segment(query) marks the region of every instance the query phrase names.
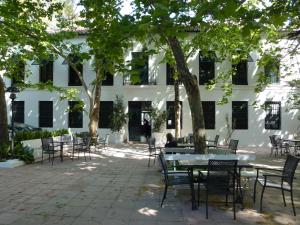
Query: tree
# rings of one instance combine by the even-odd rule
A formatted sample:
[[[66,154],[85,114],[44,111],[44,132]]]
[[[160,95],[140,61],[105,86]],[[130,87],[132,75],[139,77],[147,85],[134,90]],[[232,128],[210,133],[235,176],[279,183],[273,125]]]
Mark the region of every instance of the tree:
[[[249,52],[260,48],[260,42],[263,34],[270,31],[275,31],[263,19],[263,12],[255,1],[217,0],[210,1],[206,0],[176,1],[135,0],[135,5],[134,16],[138,24],[141,35],[146,34],[148,39],[153,40],[157,48],[163,45],[168,45],[171,50],[176,63],[176,68],[179,74],[179,78],[183,83],[188,96],[188,101],[190,106],[192,119],[193,131],[196,152],[201,153],[205,152],[205,130],[201,98],[197,77],[190,73],[187,62],[189,57],[194,55],[200,49],[202,54],[208,55],[210,51],[215,51],[219,60],[230,59],[233,64],[237,63],[248,58]],[[232,70],[217,77],[209,82],[208,88],[213,88],[219,81],[224,91],[224,97],[219,101],[225,103],[228,101],[227,97],[231,95],[232,91],[231,75],[235,72]]]

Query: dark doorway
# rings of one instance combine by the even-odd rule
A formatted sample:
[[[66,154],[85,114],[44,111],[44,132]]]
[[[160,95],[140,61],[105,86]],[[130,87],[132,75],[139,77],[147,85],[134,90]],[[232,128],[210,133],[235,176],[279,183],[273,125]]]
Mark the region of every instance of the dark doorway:
[[[151,119],[149,113],[151,106],[151,101],[130,101],[128,102],[129,110],[129,120],[128,127],[129,137],[129,141],[139,141],[141,140],[141,136],[144,135],[143,124],[144,119],[148,120],[151,125]]]

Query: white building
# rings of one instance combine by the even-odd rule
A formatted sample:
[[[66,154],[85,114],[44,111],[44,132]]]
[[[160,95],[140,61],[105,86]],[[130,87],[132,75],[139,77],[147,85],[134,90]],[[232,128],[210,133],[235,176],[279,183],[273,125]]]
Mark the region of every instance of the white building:
[[[216,104],[224,94],[219,85],[212,91],[206,90],[204,85],[200,85],[201,96],[204,106],[207,129],[207,137],[212,139],[216,134],[220,134],[221,145],[228,134],[225,116],[229,117],[229,126],[234,118],[236,128],[230,138],[239,139],[239,147],[264,147],[269,145],[269,135],[278,134],[285,137],[293,137],[299,130],[299,120],[297,120],[297,111],[287,110],[286,100],[290,89],[287,82],[290,77],[278,80],[273,76],[273,83],[267,87],[260,93],[255,93],[256,74],[265,70],[257,66],[257,55],[251,53],[248,61],[240,64],[239,69],[241,73],[234,80],[233,92],[228,104],[222,105]],[[160,63],[164,53],[156,55],[151,56],[147,59],[148,67],[148,76],[143,80],[141,85],[131,85],[124,80],[122,76],[114,76],[112,80],[107,80],[107,85],[103,86],[101,101],[105,101],[102,105],[103,114],[108,115],[116,95],[122,95],[127,112],[134,113],[124,128],[126,137],[131,141],[140,139],[142,121],[145,105],[157,104],[162,109],[170,111],[174,97],[174,90],[173,85],[167,85],[167,64]],[[84,112],[80,114],[66,112],[69,105],[68,101],[59,101],[59,93],[31,89],[27,89],[17,94],[16,105],[16,121],[51,130],[69,128],[73,132],[88,131],[88,115]],[[87,98],[82,88],[76,85],[76,79],[69,79],[69,66],[63,64],[63,59],[59,58],[52,63],[48,63],[43,74],[39,65],[33,65],[31,61],[26,64],[26,70],[32,71],[32,75],[25,79],[33,83],[46,79],[53,80],[54,85],[67,88],[71,85],[81,90],[81,99],[88,105]],[[215,62],[200,60],[199,53],[189,60],[190,71],[199,77],[199,68],[216,75],[232,66],[229,61]],[[180,86],[180,99],[182,103],[182,126],[181,135],[185,136],[192,132],[191,116],[186,94],[183,86]],[[83,76],[88,83],[94,79],[95,73],[92,68],[90,60],[83,63]],[[127,61],[136,55],[143,49],[138,43],[126,56]],[[165,133],[174,132],[174,120],[170,117],[166,123]],[[268,111],[263,108],[256,108],[251,105],[255,101],[268,107]],[[99,128],[98,133],[102,136],[110,132],[110,128]],[[8,116],[10,120],[11,102],[7,93]],[[299,67],[293,69],[294,76],[299,76]],[[102,127],[107,127],[107,116],[101,124]],[[76,41],[84,41],[85,36],[80,36]],[[10,81],[6,78],[6,85],[10,87]],[[278,73],[284,73],[281,66]],[[286,59],[289,64],[291,59]]]

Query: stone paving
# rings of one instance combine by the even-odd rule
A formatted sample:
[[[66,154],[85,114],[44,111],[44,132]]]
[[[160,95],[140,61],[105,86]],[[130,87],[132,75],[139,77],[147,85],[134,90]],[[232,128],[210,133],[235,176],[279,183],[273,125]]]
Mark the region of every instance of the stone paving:
[[[220,205],[210,204],[209,211],[209,220],[205,219],[205,208],[203,202],[198,210],[192,211],[188,186],[180,189],[170,189],[163,208],[159,206],[163,191],[162,177],[158,170],[157,165],[151,165],[148,169],[147,164],[148,159],[146,145],[134,145],[111,146],[104,150],[99,150],[92,155],[92,159],[85,162],[83,158],[73,160],[67,159],[61,162],[56,158],[52,167],[47,161],[42,165],[38,163],[11,169],[0,169],[0,225],[7,225],[112,225],[135,224],[164,225],[225,224],[300,224],[300,168],[298,168],[296,176],[298,177],[295,184],[295,202],[298,215],[293,217],[289,195],[287,199],[287,207],[284,208],[280,191],[267,191],[264,200],[264,214],[258,213],[258,202],[254,206],[251,201],[252,189],[252,184],[250,180],[250,190],[245,193],[246,199],[246,206],[244,210],[237,209],[237,221],[233,220],[232,210]],[[284,162],[284,158],[268,158],[266,153],[257,153],[258,162],[280,165]]]

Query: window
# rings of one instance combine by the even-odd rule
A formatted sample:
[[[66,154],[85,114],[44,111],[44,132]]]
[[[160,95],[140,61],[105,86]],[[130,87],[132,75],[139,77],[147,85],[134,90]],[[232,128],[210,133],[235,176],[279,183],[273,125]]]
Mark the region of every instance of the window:
[[[51,101],[40,101],[39,104],[39,127],[53,127],[53,102]]]
[[[203,113],[204,115],[205,129],[215,129],[215,102],[213,101],[202,101]]]
[[[42,60],[42,62],[40,64],[40,82],[45,83],[49,81],[53,81],[53,61],[51,60]]]
[[[100,104],[99,121],[98,127],[101,128],[111,128],[111,115],[113,111],[113,101],[101,101]]]
[[[69,127],[72,128],[82,128],[83,124],[83,110],[81,106],[80,102],[76,101],[69,101]]]
[[[68,85],[71,86],[81,86],[82,84],[80,78],[79,79],[78,75],[74,69],[69,65],[69,81]],[[83,75],[83,65],[81,63],[77,63],[76,66],[77,70]]]
[[[266,113],[265,122],[265,129],[269,129],[280,130],[281,128],[281,104],[280,102],[276,102],[269,101],[265,102],[265,109]]]
[[[235,129],[248,129],[248,102],[246,101],[233,101],[232,104],[232,127]]]
[[[232,65],[233,69],[235,73],[232,77],[232,83],[236,85],[248,85],[248,79],[247,81],[248,71],[248,60],[243,60],[236,64]]]
[[[267,78],[269,83],[279,83],[279,61],[275,60],[268,62],[265,67],[265,75]]]
[[[23,62],[19,62],[16,69],[17,69],[17,70],[12,79],[12,81],[11,86],[12,86],[23,83],[25,79],[25,63]]]
[[[169,85],[174,85],[174,74],[175,72],[173,67],[168,63],[166,65],[166,84]]]
[[[136,85],[144,85],[149,83],[148,80],[148,56],[143,52],[132,52],[132,56],[131,69],[130,83]]]
[[[214,79],[215,75],[215,61],[213,58],[213,52],[209,52],[211,56],[204,56],[200,51],[199,56],[199,85],[203,85],[207,83],[209,83],[210,80]]]
[[[107,71],[106,76],[104,80],[102,80],[102,86],[113,86],[114,84],[114,75],[108,72]]]
[[[167,109],[167,129],[175,129],[175,102],[173,101],[167,101],[167,105],[166,103]],[[180,101],[181,109],[180,124],[181,130],[182,128],[182,102]]]
[[[24,123],[24,101],[14,101],[12,107],[13,119],[14,117],[14,122],[23,123]]]

